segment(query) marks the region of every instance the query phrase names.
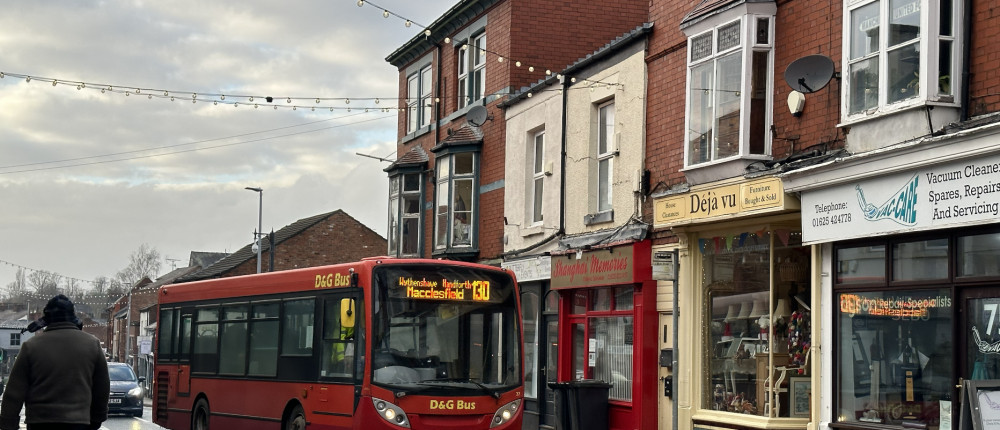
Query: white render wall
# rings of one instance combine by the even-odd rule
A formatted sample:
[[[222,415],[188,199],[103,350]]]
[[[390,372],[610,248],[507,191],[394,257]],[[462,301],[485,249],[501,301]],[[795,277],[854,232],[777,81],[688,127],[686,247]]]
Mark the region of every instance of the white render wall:
[[[561,179],[562,103],[561,85],[556,83],[509,107],[506,111],[506,159],[504,216],[507,221],[504,230],[504,251],[518,250],[531,246],[557,232],[559,228]],[[543,220],[541,224],[533,225],[531,221],[533,178],[533,163],[534,134],[540,130],[545,130],[544,163],[552,166],[552,174],[545,176],[543,188]],[[547,251],[554,243],[540,248]]]
[[[636,190],[643,166],[645,138],[645,111],[646,71],[644,57],[644,44],[636,43],[617,54],[588,68],[567,91],[568,115],[567,119],[566,202],[566,234],[574,234],[604,230],[622,225],[637,211],[642,211],[641,200]],[[599,105],[613,98],[615,105],[615,138],[619,153],[613,158],[612,203],[614,214],[613,221],[588,225],[584,221],[584,215],[597,213],[597,126]]]

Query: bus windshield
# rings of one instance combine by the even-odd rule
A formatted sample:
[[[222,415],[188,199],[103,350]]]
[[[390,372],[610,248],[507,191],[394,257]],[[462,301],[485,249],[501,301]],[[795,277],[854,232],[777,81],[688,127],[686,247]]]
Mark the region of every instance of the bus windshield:
[[[502,391],[521,384],[520,322],[517,317],[516,291],[513,279],[504,272],[457,266],[436,266],[413,264],[376,267],[373,281],[372,380],[375,385],[386,386],[396,391],[439,393],[443,391],[453,392],[457,390],[496,396]]]

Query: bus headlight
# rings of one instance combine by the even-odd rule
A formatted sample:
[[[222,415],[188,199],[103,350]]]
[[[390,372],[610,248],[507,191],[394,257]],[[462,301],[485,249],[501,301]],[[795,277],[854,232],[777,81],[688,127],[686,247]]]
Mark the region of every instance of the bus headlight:
[[[521,402],[520,398],[503,406],[496,411],[490,425],[491,428],[499,426],[504,424],[511,420],[515,416],[518,411]]]
[[[373,397],[372,400],[376,411],[382,418],[391,423],[400,427],[407,428],[411,428],[407,417],[404,411],[399,407],[387,401]]]

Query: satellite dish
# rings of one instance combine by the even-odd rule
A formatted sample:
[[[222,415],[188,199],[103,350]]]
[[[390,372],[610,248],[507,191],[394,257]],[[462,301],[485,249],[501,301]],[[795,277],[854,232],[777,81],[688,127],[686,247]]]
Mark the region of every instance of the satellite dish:
[[[802,93],[812,93],[824,88],[833,76],[834,70],[834,64],[831,59],[823,55],[810,55],[799,59],[789,64],[785,71],[784,76],[786,81],[793,89]]]
[[[488,112],[485,106],[479,105],[474,105],[466,114],[466,121],[471,124],[478,127],[484,124],[488,117]]]

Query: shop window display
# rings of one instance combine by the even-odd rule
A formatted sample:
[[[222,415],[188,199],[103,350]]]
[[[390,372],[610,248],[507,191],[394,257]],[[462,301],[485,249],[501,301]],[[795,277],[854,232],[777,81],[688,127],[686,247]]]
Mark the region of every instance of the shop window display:
[[[613,287],[580,290],[573,293],[573,314],[584,316],[583,323],[572,325],[573,365],[573,377],[578,380],[591,379],[611,383],[609,400],[629,402],[632,400],[633,383],[633,361],[634,333],[633,325],[634,291],[632,287]]]
[[[955,332],[956,302],[949,267],[953,259],[949,237],[943,235],[933,238],[893,238],[835,248],[834,316],[836,329],[834,333],[834,415],[838,423],[914,427],[933,430],[950,428],[955,381]],[[957,239],[960,250],[965,242],[960,235]]]
[[[871,292],[846,292],[837,294],[839,328],[834,351],[838,351],[838,390],[839,422],[880,423],[898,425],[908,422],[919,422],[932,429],[939,427],[942,399],[949,410],[952,390],[952,301],[950,289],[909,289]]]
[[[708,378],[703,405],[706,409],[773,417],[791,417],[788,378],[806,376],[811,344],[809,282],[809,248],[801,246],[801,235],[789,230],[778,229],[773,232],[764,231],[734,234],[700,239],[705,308],[712,311],[705,315],[707,328],[705,351]]]

